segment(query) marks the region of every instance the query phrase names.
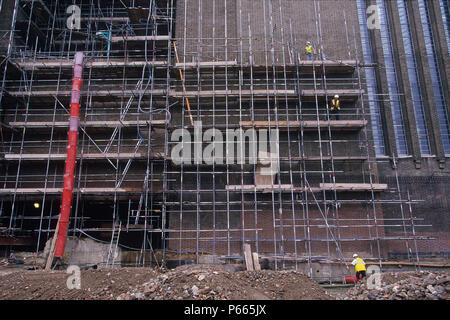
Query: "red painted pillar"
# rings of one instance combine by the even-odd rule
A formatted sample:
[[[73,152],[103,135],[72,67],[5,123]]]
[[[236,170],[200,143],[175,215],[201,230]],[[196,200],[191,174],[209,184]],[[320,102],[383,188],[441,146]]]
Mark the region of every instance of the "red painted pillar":
[[[80,96],[82,81],[82,74],[83,52],[76,52],[74,62],[74,75],[71,96],[70,113],[68,139],[67,156],[65,164],[64,181],[60,215],[59,222],[59,227],[55,252],[54,256],[60,258],[63,256],[66,242],[72,200],[74,176],[74,172],[76,161],[77,141],[78,133],[80,102]]]

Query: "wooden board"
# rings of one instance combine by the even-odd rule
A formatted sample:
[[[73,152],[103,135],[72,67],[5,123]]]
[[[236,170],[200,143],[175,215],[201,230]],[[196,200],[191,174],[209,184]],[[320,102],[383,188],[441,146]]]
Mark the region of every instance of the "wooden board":
[[[93,96],[131,96],[137,94],[144,93],[144,90],[133,90],[129,89],[121,90],[117,90],[91,90],[88,92],[84,91],[80,94],[87,95],[88,93]],[[56,90],[33,90],[31,91],[7,91],[12,96],[19,97],[23,96],[46,97],[52,97],[56,95]],[[153,95],[165,96],[166,92],[165,90],[159,90],[149,90],[145,91],[145,94],[148,95],[152,94]],[[57,97],[64,96],[71,97],[71,90],[62,90],[57,93]]]
[[[73,69],[73,60],[61,59],[44,59],[35,61],[29,60],[26,61],[14,60],[13,59],[13,63],[17,64],[21,68],[26,70],[39,69],[45,69],[64,68]],[[141,67],[146,65],[146,61],[132,60],[103,59],[99,60],[84,62],[83,67],[88,69],[93,68],[122,67]],[[167,67],[167,61],[149,61],[148,64],[153,67]]]
[[[82,157],[79,153],[77,156],[77,159],[91,160],[114,159],[124,160],[133,159],[147,159],[147,153],[136,153],[105,153],[107,154],[97,153],[83,154]],[[24,160],[33,161],[39,161],[46,160],[50,158],[50,160],[61,161],[66,159],[67,155],[65,154],[4,154],[4,160],[13,161]],[[164,159],[163,154],[159,153],[151,153],[149,158],[159,158]]]
[[[244,253],[245,262],[247,270],[248,271],[254,271],[253,262],[253,258],[252,256],[250,244],[246,244],[248,243],[244,244],[244,249],[243,247]]]
[[[352,101],[358,99],[359,96],[364,94],[365,90],[353,89],[332,89],[326,90],[320,89],[316,90],[312,89],[305,89],[300,92],[303,100],[313,101],[316,96],[323,100],[327,97],[331,100],[334,95],[336,94],[340,96],[340,100]]]
[[[189,91],[185,92],[179,91],[171,91],[169,94],[170,96],[175,98],[188,97],[223,97],[227,96],[232,97],[248,97],[253,96],[253,97],[282,96],[286,96],[297,97],[297,94],[295,90],[241,90],[236,89],[234,90],[215,90]]]
[[[168,92],[169,96],[173,98],[196,97],[226,97],[242,97],[265,98],[275,96],[279,96],[291,98],[297,98],[297,94],[295,90],[240,90],[236,89],[234,90],[216,90],[188,91],[186,92],[173,90]],[[93,96],[128,96],[136,94],[144,93],[144,90],[132,90],[128,89],[122,90],[94,90],[89,91],[89,94]],[[360,94],[364,93],[364,90],[359,90],[349,89],[347,90],[329,90],[327,93],[330,98],[335,94],[339,94],[341,99],[341,100],[358,98]],[[29,91],[7,91],[12,96],[53,96],[56,94],[56,90],[33,90]],[[316,96],[325,97],[325,90],[302,90],[302,97],[307,97],[312,98]],[[145,91],[145,95],[166,96],[167,90],[157,89]],[[58,92],[58,96],[71,96],[71,90],[62,90]],[[83,90],[82,95],[86,95],[88,92],[84,91]]]
[[[320,160],[327,161],[332,161],[330,160],[337,161],[363,161],[368,159],[367,156],[332,156],[334,157],[328,156],[321,156],[323,157],[317,156],[307,156],[304,160],[309,161],[322,161]],[[296,160],[303,160],[302,158],[296,158]]]
[[[219,67],[223,67],[230,66],[228,67],[237,66],[237,61],[204,61],[206,62],[202,62],[196,63],[198,62],[182,63],[176,63],[175,66],[178,69],[191,69],[204,68]]]
[[[226,185],[226,190],[233,191],[254,192],[264,192],[268,193],[273,192],[279,192],[280,190],[283,192],[295,190],[294,186],[289,184],[280,185],[276,184],[272,185]]]
[[[324,190],[348,191],[370,191],[372,190],[376,192],[383,191],[387,189],[387,184],[376,184],[352,183],[335,183],[337,184],[329,183],[320,183],[320,188]]]
[[[63,192],[63,188],[16,188],[18,189],[10,188],[0,189],[0,195],[7,195],[16,193],[25,195],[26,194],[44,194],[44,192],[47,194],[58,194]],[[86,194],[114,194],[115,192],[120,193],[138,193],[142,192],[142,189],[132,188],[116,188],[118,189],[112,188],[81,188],[79,193]],[[75,188],[73,192],[78,192]]]
[[[362,128],[367,125],[367,120],[340,120],[320,121],[318,122],[313,120],[311,121],[271,121],[269,126],[269,121],[240,121],[239,125],[246,128],[277,128],[280,130],[287,130],[288,128],[293,131],[296,130],[301,130],[302,126],[304,130],[317,130],[318,127],[323,128],[328,128],[328,126],[335,130],[339,129],[342,130],[353,130]]]
[[[253,260],[254,270],[256,271],[260,271],[261,269],[261,267],[259,261],[259,257],[257,252],[253,252],[252,254]]]
[[[380,192],[387,190],[387,184],[376,184],[352,183],[336,183],[335,185],[332,183],[320,183],[318,187],[313,185],[311,188],[307,188],[307,191],[311,191],[316,192],[325,190],[325,191],[350,192],[365,192],[369,191]],[[230,191],[253,192],[263,192],[267,193],[274,192],[301,192],[306,190],[300,187],[295,187],[292,185],[280,185],[282,186],[276,184],[272,185],[227,185],[225,189]]]
[[[153,41],[169,41],[171,38],[168,36],[121,36],[114,36],[110,38],[112,43],[116,42],[133,41],[146,41],[144,40]]]
[[[314,96],[316,92],[319,95],[325,95],[326,92],[330,99],[335,95],[337,94],[340,96],[351,96],[358,95],[365,92],[363,91],[365,90],[353,89],[330,89],[326,91],[322,89],[316,89],[318,90],[310,89],[306,89],[302,90],[302,95],[309,96]]]
[[[24,128],[22,127],[31,128],[46,128],[59,127],[68,128],[70,122],[66,121],[55,121],[54,123],[50,121],[29,121],[25,122],[9,122],[10,127],[15,127]],[[84,127],[105,128],[111,128],[132,126],[136,126],[139,122],[137,120],[123,121],[108,121],[88,121],[80,123],[80,127]],[[139,123],[140,126],[145,126],[149,125],[156,126],[164,126],[167,122],[164,120],[154,120],[150,121],[144,120],[140,120]]]

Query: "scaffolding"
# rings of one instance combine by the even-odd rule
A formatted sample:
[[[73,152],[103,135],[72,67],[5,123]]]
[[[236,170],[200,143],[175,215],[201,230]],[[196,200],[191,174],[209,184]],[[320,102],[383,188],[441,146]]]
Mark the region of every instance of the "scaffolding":
[[[417,232],[422,226],[411,210],[416,201],[404,196],[406,191],[379,182],[368,111],[368,102],[362,70],[369,66],[362,63],[354,25],[351,31],[343,10],[346,53],[341,59],[328,58],[323,39],[321,1],[310,1],[305,7],[314,22],[305,33],[314,43],[318,55],[311,61],[306,61],[303,52],[304,38],[299,38],[282,0],[262,0],[256,16],[242,4],[248,1],[191,0],[81,1],[80,29],[67,28],[67,8],[73,1],[30,1],[16,0],[8,45],[2,64],[3,80],[1,98],[2,124],[0,230],[5,236],[34,236],[37,253],[55,232],[62,188],[74,52],[83,51],[85,56],[79,128],[80,132],[69,233],[73,237],[88,237],[111,243],[105,266],[120,264],[110,251],[118,246],[138,253],[134,265],[164,264],[174,260],[181,264],[189,260],[200,263],[203,256],[212,256],[212,262],[243,261],[243,244],[249,243],[262,260],[266,260],[276,269],[292,268],[305,270],[309,276],[322,280],[343,279],[348,272],[343,266],[354,252],[364,252],[368,260],[383,268],[388,248],[402,248],[411,262],[419,266],[417,242],[432,239]],[[213,140],[183,141],[182,156],[200,155],[200,160],[175,162],[172,153],[180,141],[173,134],[181,131],[185,134],[203,136],[203,130],[222,133],[235,132],[243,142],[235,149],[216,140],[213,145],[223,147],[222,153],[214,149],[211,162],[202,161],[202,152]],[[267,155],[249,152],[263,131],[278,133],[275,152]],[[334,119],[328,108],[334,94],[340,95],[342,110],[339,119]],[[315,275],[314,263],[334,264],[339,267],[328,274]],[[393,207],[396,214],[388,218],[382,215],[385,206]],[[269,175],[261,173],[268,163],[273,170]],[[30,206],[37,201],[40,205],[38,211]],[[384,161],[396,162],[394,155]]]

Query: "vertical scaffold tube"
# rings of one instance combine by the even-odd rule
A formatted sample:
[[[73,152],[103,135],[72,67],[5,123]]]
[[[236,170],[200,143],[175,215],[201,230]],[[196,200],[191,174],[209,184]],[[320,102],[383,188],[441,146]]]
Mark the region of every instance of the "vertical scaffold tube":
[[[78,132],[80,101],[82,78],[82,74],[83,52],[76,52],[74,60],[74,74],[71,95],[70,113],[68,139],[67,152],[67,156],[65,164],[64,181],[60,215],[59,222],[59,227],[55,252],[55,257],[60,258],[63,256],[66,242],[71,206],[73,190],[74,173],[76,158]]]

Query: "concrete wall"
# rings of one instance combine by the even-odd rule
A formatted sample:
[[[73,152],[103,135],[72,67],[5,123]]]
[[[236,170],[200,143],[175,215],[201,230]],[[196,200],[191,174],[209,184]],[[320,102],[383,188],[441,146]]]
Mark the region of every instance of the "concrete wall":
[[[97,241],[87,238],[80,238],[68,237],[63,257],[63,262],[72,265],[85,266],[96,265],[100,267],[104,266],[107,262],[109,249],[110,244],[97,242]],[[43,253],[44,256],[48,256],[51,243],[51,238],[46,243]],[[117,253],[117,257],[115,260],[115,264],[120,263],[121,261],[122,249],[118,246]]]

